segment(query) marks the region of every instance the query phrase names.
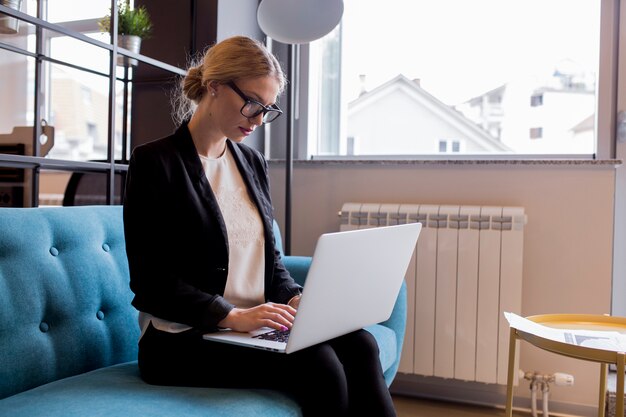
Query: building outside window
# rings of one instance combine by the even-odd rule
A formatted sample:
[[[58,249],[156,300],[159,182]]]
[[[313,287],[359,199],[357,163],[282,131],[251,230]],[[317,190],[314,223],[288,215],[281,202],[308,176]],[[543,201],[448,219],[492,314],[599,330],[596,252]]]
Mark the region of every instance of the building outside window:
[[[359,137],[358,155],[426,155],[440,153],[437,137],[458,136],[466,143],[459,153],[485,155],[515,155],[530,154],[591,155],[595,153],[595,125],[584,121],[595,120],[600,42],[600,2],[588,0],[533,0],[512,4],[494,0],[442,0],[434,3],[426,0],[389,0],[383,8],[375,0],[345,0],[343,22],[330,34],[310,45],[308,156],[348,155],[348,137]],[[539,124],[545,127],[541,141],[532,140],[527,133]]]

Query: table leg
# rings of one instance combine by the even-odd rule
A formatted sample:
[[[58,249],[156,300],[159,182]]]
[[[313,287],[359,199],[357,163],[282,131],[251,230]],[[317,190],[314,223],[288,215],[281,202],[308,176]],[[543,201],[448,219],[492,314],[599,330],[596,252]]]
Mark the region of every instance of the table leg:
[[[514,380],[515,372],[515,355],[517,338],[516,335],[516,331],[514,328],[510,328],[509,348],[508,369],[507,384],[507,388],[506,413],[505,412],[506,417],[512,417],[513,389]]]
[[[624,388],[625,368],[626,354],[623,352],[619,352],[617,355],[617,373],[616,396],[616,417],[620,417],[624,416]]]
[[[604,363],[601,363],[600,374],[600,383],[599,400],[598,413],[598,417],[605,417],[606,401],[607,372],[608,364]]]

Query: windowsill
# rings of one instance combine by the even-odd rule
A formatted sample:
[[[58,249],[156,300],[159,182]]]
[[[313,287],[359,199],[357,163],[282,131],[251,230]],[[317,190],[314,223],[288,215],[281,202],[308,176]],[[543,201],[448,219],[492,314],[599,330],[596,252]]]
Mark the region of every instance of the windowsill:
[[[372,159],[357,159],[353,158],[335,159],[293,160],[294,165],[316,166],[317,165],[346,165],[401,166],[405,165],[428,166],[492,166],[496,165],[505,166],[574,166],[597,167],[617,167],[622,164],[622,160],[616,159],[578,159],[574,158],[552,159],[384,159],[380,158]],[[284,164],[286,159],[271,159],[268,163]]]

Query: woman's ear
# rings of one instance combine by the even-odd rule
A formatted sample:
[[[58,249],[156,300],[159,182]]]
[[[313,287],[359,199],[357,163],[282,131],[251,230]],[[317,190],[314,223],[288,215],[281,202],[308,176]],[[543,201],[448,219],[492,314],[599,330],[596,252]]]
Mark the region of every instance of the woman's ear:
[[[219,83],[216,81],[210,81],[207,85],[207,90],[209,94],[213,97],[214,97],[217,95]]]

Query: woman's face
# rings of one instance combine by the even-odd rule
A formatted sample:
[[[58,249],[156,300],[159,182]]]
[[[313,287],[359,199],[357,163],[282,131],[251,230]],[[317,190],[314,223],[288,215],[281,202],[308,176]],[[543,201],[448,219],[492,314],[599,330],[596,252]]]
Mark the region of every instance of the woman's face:
[[[247,118],[241,114],[241,109],[246,103],[244,99],[231,87],[227,84],[219,84],[216,88],[216,105],[214,109],[217,116],[215,119],[224,135],[234,141],[241,142],[262,124],[263,115],[262,113],[252,118]],[[261,77],[239,79],[234,81],[234,85],[238,88],[243,95],[266,106],[274,104],[277,98],[279,87],[278,81],[274,77],[266,76]]]

